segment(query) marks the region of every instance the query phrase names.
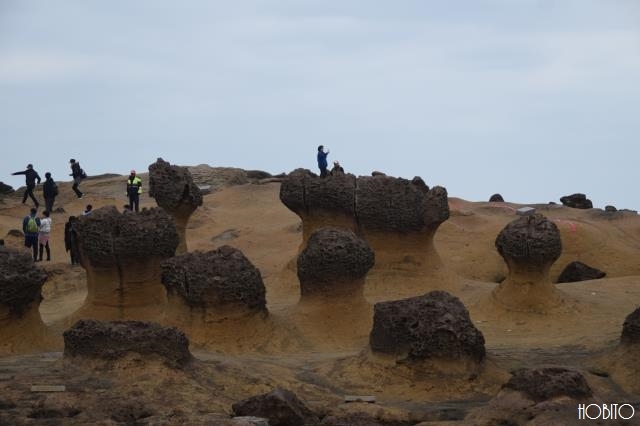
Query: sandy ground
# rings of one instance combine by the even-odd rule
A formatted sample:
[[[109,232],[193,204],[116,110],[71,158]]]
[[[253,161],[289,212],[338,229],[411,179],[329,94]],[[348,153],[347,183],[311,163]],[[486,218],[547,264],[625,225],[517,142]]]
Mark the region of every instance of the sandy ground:
[[[522,205],[468,201],[450,197],[451,217],[437,231],[434,244],[445,266],[444,273],[415,275],[403,270],[371,273],[364,287],[369,305],[352,312],[348,306],[318,304],[300,308],[295,260],[302,237],[299,219],[279,202],[279,183],[235,185],[205,196],[203,206],[192,215],[187,231],[188,250],[209,250],[227,244],[238,248],[260,269],[267,291],[269,318],[258,325],[255,321],[238,322],[213,334],[216,340],[192,349],[198,361],[190,371],[175,373],[149,360],[131,360],[102,373],[97,366],[75,366],[62,359],[61,323],[82,304],[86,291],[84,269],[70,265],[63,243],[63,227],[70,214],[79,214],[89,202],[95,209],[108,204],[125,205],[124,176],[85,181],[83,188],[87,195],[82,201],[74,198],[69,185],[63,183],[56,205],[66,212],[53,214],[52,261],[39,264],[49,273],[39,311],[55,342],[46,352],[26,353],[5,346],[0,363],[0,387],[16,411],[63,405],[79,412],[71,415],[58,408],[54,410],[70,423],[89,424],[107,413],[94,408],[115,392],[131,396],[140,404],[111,409],[154,424],[152,419],[166,419],[172,409],[176,424],[214,424],[228,416],[233,402],[281,386],[291,389],[318,412],[366,411],[388,421],[403,424],[461,419],[469,409],[486,403],[508,379],[513,368],[558,365],[579,369],[602,398],[611,402],[638,401],[640,390],[639,355],[617,347],[624,318],[640,305],[640,216],[630,212],[607,214],[597,209],[580,210],[550,205],[536,205],[538,211],[557,223],[561,232],[563,253],[550,271],[553,281],[570,261],[578,260],[607,272],[605,279],[558,285],[564,303],[544,313],[519,312],[505,309],[490,295],[493,288],[509,271],[493,245],[498,232],[516,216],[514,211]],[[367,349],[374,302],[413,296],[435,289],[449,290],[465,303],[475,324],[485,337],[488,357],[482,369],[473,371],[457,366],[408,366],[396,358],[374,355]],[[17,194],[0,201],[0,234],[9,246],[22,247],[22,238],[8,235],[10,229],[20,229],[21,219],[28,211]],[[66,384],[68,391],[58,395],[28,393],[28,384]],[[345,394],[376,395],[377,404],[341,404]],[[152,207],[156,202],[143,194],[141,206]],[[24,340],[34,339],[25,331]]]

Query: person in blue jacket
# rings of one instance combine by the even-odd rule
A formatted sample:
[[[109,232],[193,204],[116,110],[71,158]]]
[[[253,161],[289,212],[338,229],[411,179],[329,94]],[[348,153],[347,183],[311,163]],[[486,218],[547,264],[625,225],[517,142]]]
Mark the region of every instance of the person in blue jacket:
[[[328,168],[327,157],[329,153],[329,151],[328,150],[325,154],[324,149],[324,145],[319,145],[318,148],[317,158],[318,166],[320,170],[320,177],[323,178],[327,176],[328,175],[327,166]]]

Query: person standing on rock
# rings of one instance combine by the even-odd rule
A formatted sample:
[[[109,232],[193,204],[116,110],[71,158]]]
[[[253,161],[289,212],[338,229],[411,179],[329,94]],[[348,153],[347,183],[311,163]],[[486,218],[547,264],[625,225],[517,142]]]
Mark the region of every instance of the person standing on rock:
[[[27,197],[29,197],[33,200],[36,210],[39,206],[39,203],[35,197],[32,190],[36,187],[36,182],[40,185],[41,179],[39,175],[33,168],[33,164],[27,164],[26,170],[12,173],[12,175],[25,175],[26,190],[25,190],[22,203],[26,203]]]
[[[37,216],[37,209],[31,207],[30,214],[24,217],[22,225],[22,229],[25,236],[25,247],[32,249],[33,253],[33,257],[34,263],[38,258],[38,241],[39,229],[41,221]]]
[[[43,250],[46,249],[47,261],[51,261],[51,255],[49,243],[49,239],[51,230],[52,223],[49,210],[42,211],[42,218],[40,219],[40,223],[38,236],[39,252],[39,256],[38,261],[43,261]]]
[[[136,174],[136,170],[131,170],[130,174],[127,180],[126,190],[129,200],[129,204],[134,211],[139,213],[139,197],[142,192],[142,182],[140,178]]]
[[[55,198],[58,194],[58,189],[57,185],[51,176],[51,173],[47,172],[45,174],[45,181],[43,184],[43,196],[45,200],[45,210],[51,213],[53,209]]]
[[[79,263],[79,256],[77,255],[77,251],[76,236],[74,226],[77,221],[78,220],[76,216],[70,216],[67,223],[65,225],[64,237],[65,239],[65,250],[70,253],[71,264],[75,265]]]
[[[338,161],[334,161],[332,170],[330,171],[330,175],[333,176],[339,175],[343,175],[345,174],[344,169],[339,163]]]
[[[318,148],[317,158],[318,166],[320,170],[320,177],[322,178],[326,177],[328,173],[327,169],[328,165],[327,158],[329,151],[328,150],[325,154],[324,149],[324,145],[319,145]]]
[[[83,179],[87,177],[84,171],[81,167],[79,163],[74,159],[70,159],[70,165],[72,173],[70,175],[73,179],[74,183],[72,188],[78,198],[82,198],[85,194],[78,189],[78,188]]]

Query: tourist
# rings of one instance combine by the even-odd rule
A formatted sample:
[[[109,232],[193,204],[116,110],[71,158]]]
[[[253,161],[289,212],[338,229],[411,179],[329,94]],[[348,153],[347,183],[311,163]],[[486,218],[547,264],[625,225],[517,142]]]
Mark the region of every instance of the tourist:
[[[49,239],[51,230],[52,223],[49,210],[42,211],[42,217],[40,221],[39,231],[38,236],[39,252],[39,256],[38,260],[41,261],[43,260],[43,249],[46,249],[47,261],[51,261],[51,256],[49,243]]]
[[[75,265],[79,263],[79,257],[77,254],[77,247],[76,232],[74,227],[78,220],[76,216],[70,216],[67,223],[65,225],[64,237],[65,245],[65,250],[70,253],[71,264]]]
[[[30,214],[24,217],[22,225],[23,232],[25,236],[25,247],[32,249],[33,253],[33,258],[34,262],[37,261],[38,255],[38,239],[40,223],[40,219],[36,217],[37,212],[37,208],[31,208]]]
[[[334,161],[332,170],[330,171],[331,176],[339,175],[343,175],[344,174],[344,170],[342,166],[340,165],[338,161]]]
[[[85,207],[85,209],[82,214],[84,216],[90,215],[92,212],[92,206],[93,205],[89,204]]]
[[[328,173],[327,170],[328,165],[327,161],[327,157],[330,151],[324,152],[324,145],[319,145],[318,148],[317,158],[318,166],[320,170],[320,177],[322,178],[326,177]]]
[[[70,159],[71,169],[72,173],[70,175],[73,179],[74,183],[72,188],[78,198],[82,198],[85,194],[78,189],[80,184],[85,177],[86,179],[86,175],[84,171],[80,166],[79,162],[74,159]]]
[[[27,164],[26,170],[13,173],[11,175],[25,175],[26,189],[24,193],[22,203],[25,204],[28,196],[33,200],[36,210],[39,206],[39,203],[35,197],[33,193],[36,183],[40,185],[41,179],[39,175],[33,168],[33,164]]]
[[[55,200],[55,198],[58,194],[58,189],[57,185],[51,176],[51,173],[47,172],[45,174],[45,181],[43,184],[43,196],[45,200],[45,210],[49,212],[49,213],[53,212],[53,207]]]
[[[129,198],[129,204],[134,211],[139,213],[139,197],[142,192],[142,182],[140,178],[136,174],[136,170],[131,170],[130,174],[127,180],[126,190]]]

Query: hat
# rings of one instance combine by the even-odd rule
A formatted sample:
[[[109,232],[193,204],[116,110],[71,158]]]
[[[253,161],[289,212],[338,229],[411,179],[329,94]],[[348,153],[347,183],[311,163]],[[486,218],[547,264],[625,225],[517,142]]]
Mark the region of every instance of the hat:
[[[135,170],[131,170],[130,173],[132,174],[136,174],[136,171]]]
[[[31,164],[29,164],[25,167],[28,169],[32,169],[33,167],[33,165]]]

